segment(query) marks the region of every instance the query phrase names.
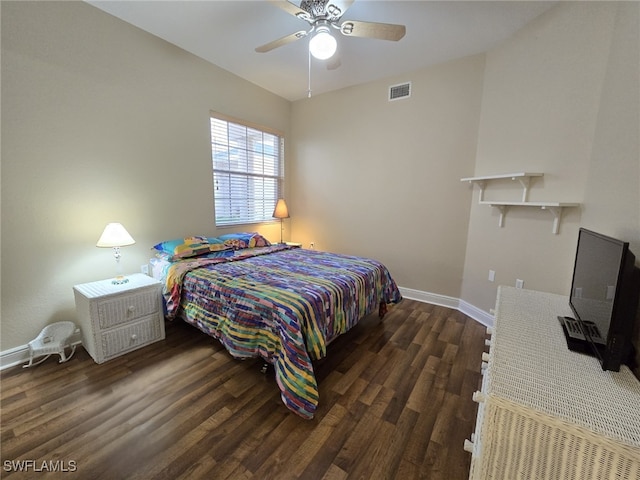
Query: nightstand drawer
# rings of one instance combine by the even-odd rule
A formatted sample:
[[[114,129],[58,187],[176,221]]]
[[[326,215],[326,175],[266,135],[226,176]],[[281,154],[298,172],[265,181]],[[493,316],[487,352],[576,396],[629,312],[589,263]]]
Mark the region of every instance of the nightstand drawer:
[[[140,321],[118,328],[105,332],[101,336],[101,341],[105,361],[112,357],[117,356],[128,351],[136,349],[164,338],[164,334],[156,314]]]
[[[83,346],[96,363],[101,363],[146,345],[165,338],[164,319],[162,308],[162,283],[143,274],[134,274],[127,277],[128,282],[121,284],[114,284],[110,279],[73,286],[77,313],[82,335]]]
[[[99,302],[98,307],[98,316],[100,329],[105,329],[143,317],[157,312],[159,307],[158,300],[158,293],[157,289],[151,289],[145,292],[137,293],[134,295],[122,296]]]

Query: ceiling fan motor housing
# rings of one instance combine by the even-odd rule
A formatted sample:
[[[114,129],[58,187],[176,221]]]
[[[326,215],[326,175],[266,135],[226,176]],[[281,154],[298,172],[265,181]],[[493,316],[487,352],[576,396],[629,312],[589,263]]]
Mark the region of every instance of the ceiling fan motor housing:
[[[327,5],[328,0],[303,0],[300,4],[300,8],[308,12],[312,17],[317,18],[317,17],[321,18],[326,16],[328,18],[339,18],[343,12],[337,5],[331,3]]]

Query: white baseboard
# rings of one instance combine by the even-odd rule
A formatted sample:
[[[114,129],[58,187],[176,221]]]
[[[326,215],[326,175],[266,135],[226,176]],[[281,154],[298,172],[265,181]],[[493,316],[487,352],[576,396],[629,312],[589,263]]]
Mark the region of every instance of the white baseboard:
[[[401,287],[399,289],[404,298],[441,306],[457,310],[486,326],[493,326],[494,322],[494,317],[490,314],[468,303],[457,298],[448,296]],[[4,351],[0,352],[0,370],[27,363],[29,359],[29,350],[28,345],[23,345]],[[77,332],[72,339],[72,344],[76,345],[81,344],[81,340],[80,336]]]
[[[0,353],[0,369],[3,370],[6,368],[12,367],[27,362],[29,358],[29,349],[27,345],[24,345],[17,347],[4,351]]]
[[[458,309],[459,300],[456,298],[422,291],[401,287],[399,289],[404,298],[446,307],[454,309]]]
[[[458,310],[468,316],[487,327],[494,327],[494,316],[460,299]]]
[[[457,310],[486,326],[494,326],[494,316],[464,301],[454,297],[446,296],[433,293],[410,289],[409,288],[399,287],[399,289],[404,298],[446,307]]]
[[[4,351],[0,352],[0,370],[2,370],[19,365],[28,363],[29,359],[29,348],[27,344]],[[79,345],[82,343],[81,338],[79,333],[74,333],[71,339],[71,345]]]

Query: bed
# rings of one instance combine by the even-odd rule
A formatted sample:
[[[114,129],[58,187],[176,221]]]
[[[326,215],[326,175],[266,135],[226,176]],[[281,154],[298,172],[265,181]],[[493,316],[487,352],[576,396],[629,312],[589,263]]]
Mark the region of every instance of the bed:
[[[153,275],[163,281],[166,315],[169,320],[180,318],[220,341],[232,356],[240,359],[260,357],[273,366],[283,402],[287,408],[304,418],[313,418],[318,405],[319,395],[312,362],[326,357],[328,345],[336,338],[351,329],[361,319],[375,312],[384,317],[388,304],[400,301],[402,297],[387,268],[381,263],[372,259],[304,249],[283,244],[272,245],[257,233],[227,235],[213,239],[202,237],[188,237],[192,247],[176,255],[175,241],[169,243],[168,251],[152,261]]]

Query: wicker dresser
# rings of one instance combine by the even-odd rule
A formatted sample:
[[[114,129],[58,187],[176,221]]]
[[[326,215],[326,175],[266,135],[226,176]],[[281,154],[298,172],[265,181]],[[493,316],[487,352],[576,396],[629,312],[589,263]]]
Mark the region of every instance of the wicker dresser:
[[[571,315],[568,303],[568,297],[501,286],[498,292],[495,323],[488,353],[483,355],[483,379],[481,391],[475,393],[474,398],[479,404],[475,434],[465,444],[465,449],[472,452],[470,480],[507,480],[528,479],[535,480],[640,479],[640,383],[625,365],[620,372],[603,371],[595,358],[568,351],[557,315]]]
[[[82,332],[82,343],[86,350],[98,364],[165,338],[164,321],[161,298],[161,283],[151,277],[141,274],[135,274],[127,277],[129,281],[125,284],[115,285],[109,279],[74,286],[76,309]]]

